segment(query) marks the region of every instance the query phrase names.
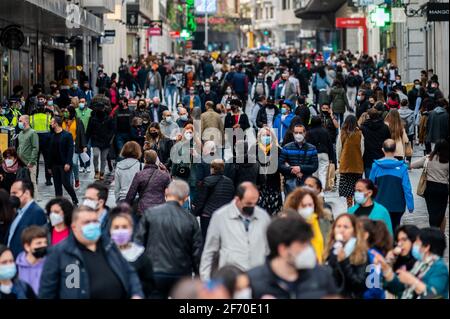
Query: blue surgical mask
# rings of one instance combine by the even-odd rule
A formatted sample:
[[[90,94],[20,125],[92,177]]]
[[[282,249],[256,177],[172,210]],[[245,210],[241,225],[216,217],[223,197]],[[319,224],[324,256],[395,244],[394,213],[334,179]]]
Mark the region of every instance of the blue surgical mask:
[[[22,130],[24,129],[24,124],[21,122],[19,122],[18,125],[19,129]]]
[[[0,265],[0,280],[8,280],[13,279],[17,272],[17,270],[16,266],[13,262],[12,264]]]
[[[81,230],[82,230],[83,237],[87,240],[92,241],[97,241],[98,239],[101,235],[101,230],[100,223],[97,222],[93,222],[83,226]]]
[[[286,108],[282,107],[281,110],[281,114],[284,114],[282,115],[286,114],[287,110]]]
[[[269,145],[271,142],[271,136],[262,136],[261,140],[263,145]]]
[[[181,120],[186,121],[188,120],[188,115],[186,114],[182,115],[180,117]]]
[[[78,88],[78,84],[74,83],[73,86],[74,89],[77,89]]]
[[[80,109],[84,109],[85,105],[84,103],[79,103],[79,107]]]
[[[53,100],[52,102],[51,100],[47,102],[48,107],[49,106],[53,106],[54,102],[53,104]]]
[[[354,194],[354,198],[356,203],[360,205],[363,205],[367,200],[367,198],[366,198],[364,193],[362,192],[357,192],[357,190]]]
[[[358,240],[354,237],[351,237],[347,242],[344,247],[345,257],[347,258],[352,254],[355,249],[357,241]]]
[[[412,249],[411,253],[414,258],[419,261],[423,260],[423,255],[420,251],[420,246],[416,244],[414,244],[412,248]]]

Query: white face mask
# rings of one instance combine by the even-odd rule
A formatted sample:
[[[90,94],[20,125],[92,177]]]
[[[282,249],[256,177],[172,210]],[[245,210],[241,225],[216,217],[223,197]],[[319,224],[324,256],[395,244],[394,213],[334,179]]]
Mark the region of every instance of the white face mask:
[[[83,202],[83,205],[86,206],[87,206],[95,210],[97,210],[98,206],[98,201],[93,200],[89,199],[85,199]]]
[[[5,159],[5,164],[8,168],[9,167],[13,166],[14,162],[14,160],[10,159]]]
[[[192,139],[192,133],[190,132],[186,132],[184,135],[185,139],[189,141]]]
[[[0,292],[4,294],[9,295],[11,292],[13,287],[12,283],[11,285],[0,285]]]
[[[63,216],[60,215],[60,214],[53,212],[51,212],[49,216],[50,221],[52,226],[55,226],[61,224],[64,220]]]
[[[307,220],[312,216],[314,212],[314,208],[310,206],[304,208],[300,208],[299,207],[298,212],[303,218]]]
[[[303,142],[305,138],[303,134],[299,133],[298,134],[294,134],[294,138],[296,142],[300,143],[304,143]]]
[[[233,299],[252,299],[252,291],[250,287],[246,287],[248,288],[245,288],[235,292],[233,295]]]
[[[296,256],[295,261],[295,267],[299,270],[309,269],[313,269],[316,265],[317,264],[317,260],[315,252],[312,246],[311,247],[310,245],[306,248]]]

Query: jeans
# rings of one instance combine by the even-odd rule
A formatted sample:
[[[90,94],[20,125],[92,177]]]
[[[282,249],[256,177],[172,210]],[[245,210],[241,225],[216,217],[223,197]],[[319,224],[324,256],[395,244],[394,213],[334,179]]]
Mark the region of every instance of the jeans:
[[[93,161],[95,173],[96,172],[104,173],[106,164],[107,157],[109,150],[109,148],[108,148],[101,150],[101,149],[97,147],[93,147],[93,154],[94,156]],[[99,157],[100,159],[100,171],[99,168]]]
[[[389,212],[390,218],[391,218],[392,228],[394,232],[400,224],[402,216],[403,216],[404,212]]]
[[[339,123],[340,128],[342,127],[344,120],[344,113],[335,113],[336,116]]]
[[[365,167],[364,169],[364,173],[365,177],[363,178],[368,179],[369,179],[371,170],[371,167]]]
[[[125,143],[131,140],[131,137],[129,133],[117,133],[116,136],[116,148],[119,155]]]
[[[47,182],[51,181],[51,175],[47,172],[50,168],[47,163],[49,162],[49,151],[48,149],[50,141],[51,136],[50,133],[38,133],[39,141],[39,149],[37,165],[36,172],[36,185],[38,180],[39,174],[39,162],[40,154],[42,154],[44,160],[45,174],[45,179]]]
[[[165,92],[165,101],[169,111],[173,114],[177,113],[179,111],[176,109],[176,105],[178,101],[178,91],[176,86],[175,86],[170,85],[166,87]]]
[[[167,299],[172,290],[172,289],[179,280],[187,276],[187,274],[183,275],[179,274],[172,274],[156,272],[153,274],[154,276],[156,292],[155,290],[152,295],[152,299]]]
[[[70,181],[71,171],[67,172],[64,169],[64,165],[55,165],[52,167],[53,181],[54,179],[55,197],[59,197],[63,196],[63,191],[62,187],[63,185],[65,189],[71,198],[74,204],[78,204],[78,200],[76,194],[72,185]]]
[[[73,161],[72,169],[73,177],[75,181],[78,181],[79,179],[79,169],[78,160],[79,154],[75,153],[73,155],[72,163]]]
[[[205,243],[206,239],[207,229],[208,229],[211,218],[211,217],[200,216],[200,225],[203,238],[203,243]]]
[[[329,162],[330,162],[329,157],[327,153],[319,153],[318,156],[318,169],[313,175],[319,179],[321,183],[323,188],[325,188],[327,177]]]
[[[159,93],[159,89],[153,87],[149,87],[147,90],[146,95],[146,97],[152,99],[154,97],[160,97]]]

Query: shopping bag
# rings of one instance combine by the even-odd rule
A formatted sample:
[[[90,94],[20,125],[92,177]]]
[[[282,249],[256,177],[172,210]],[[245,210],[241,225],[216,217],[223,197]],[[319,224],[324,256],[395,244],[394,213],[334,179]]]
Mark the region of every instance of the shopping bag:
[[[336,174],[335,165],[334,163],[330,163],[328,167],[326,183],[325,187],[325,191],[329,191],[332,190],[335,184],[335,178]]]

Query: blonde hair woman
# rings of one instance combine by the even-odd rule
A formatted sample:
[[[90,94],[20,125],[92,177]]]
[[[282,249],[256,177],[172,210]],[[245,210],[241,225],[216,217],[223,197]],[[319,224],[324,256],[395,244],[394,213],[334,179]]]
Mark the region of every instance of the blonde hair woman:
[[[389,128],[391,134],[391,138],[395,141],[396,145],[396,150],[393,156],[399,160],[403,160],[405,156],[405,146],[409,141],[408,137],[404,128],[399,112],[395,109],[391,109],[385,119],[385,123]]]

